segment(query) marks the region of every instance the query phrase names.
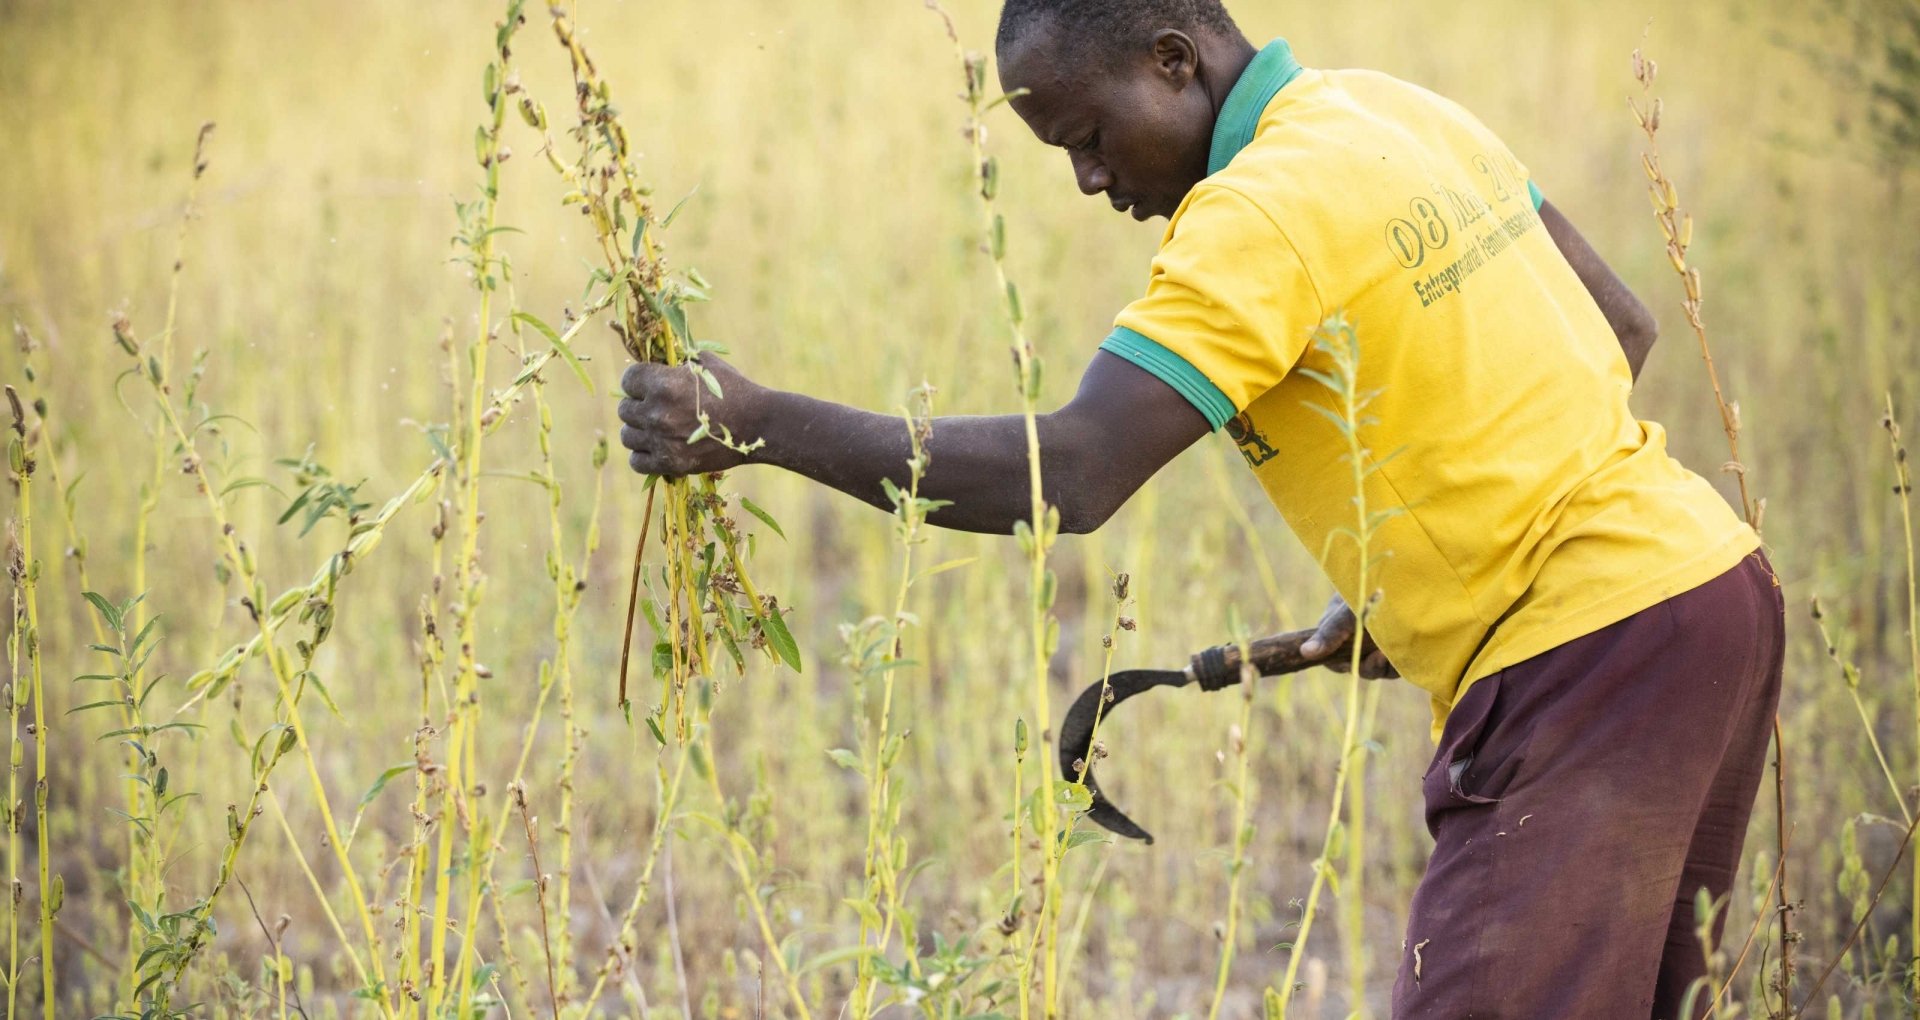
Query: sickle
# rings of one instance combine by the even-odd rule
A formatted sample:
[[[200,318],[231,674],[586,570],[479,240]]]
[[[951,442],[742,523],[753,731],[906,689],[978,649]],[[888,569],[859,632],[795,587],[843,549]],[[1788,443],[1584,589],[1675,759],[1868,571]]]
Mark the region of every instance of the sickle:
[[[1197,682],[1203,691],[1217,691],[1241,682],[1241,648],[1233,644],[1212,647],[1195,655],[1183,670],[1131,670],[1111,675],[1104,683],[1092,683],[1078,696],[1062,722],[1058,758],[1062,776],[1068,783],[1081,779],[1091,795],[1092,805],[1086,817],[1115,834],[1152,844],[1153,837],[1114,805],[1105,795],[1095,779],[1090,756],[1096,721],[1103,721],[1122,702],[1153,687],[1180,687]],[[1294,672],[1332,660],[1347,652],[1346,645],[1330,654],[1307,659],[1299,649],[1315,632],[1309,629],[1264,638],[1248,646],[1252,665],[1260,677]]]

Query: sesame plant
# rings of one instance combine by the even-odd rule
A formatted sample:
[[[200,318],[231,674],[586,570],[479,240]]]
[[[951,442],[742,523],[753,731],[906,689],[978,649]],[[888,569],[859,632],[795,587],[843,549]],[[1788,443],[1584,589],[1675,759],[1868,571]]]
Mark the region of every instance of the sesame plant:
[[[1353,609],[1355,619],[1343,712],[1343,727],[1327,825],[1301,912],[1297,933],[1288,945],[1288,963],[1278,991],[1268,990],[1265,1009],[1269,1017],[1286,1017],[1323,891],[1338,880],[1336,870],[1343,855],[1351,852],[1343,809],[1348,790],[1360,788],[1355,775],[1364,765],[1363,751],[1377,706],[1378,686],[1371,686],[1363,698],[1360,665],[1364,652],[1366,625],[1382,593],[1374,585],[1374,537],[1380,527],[1403,511],[1399,508],[1371,510],[1367,496],[1368,479],[1391,459],[1391,454],[1376,457],[1366,445],[1361,432],[1374,421],[1367,411],[1379,391],[1360,388],[1360,345],[1353,323],[1337,314],[1317,328],[1311,348],[1327,360],[1327,370],[1303,367],[1296,369],[1325,389],[1332,404],[1308,403],[1337,430],[1347,448],[1342,457],[1350,466],[1353,491],[1354,524],[1332,530],[1321,553],[1321,562],[1331,564],[1335,542],[1350,542],[1355,573],[1352,591],[1366,593]],[[1357,897],[1361,890],[1354,888],[1342,894]],[[1411,948],[1418,960],[1418,946]]]
[[[860,774],[867,785],[867,829],[862,870],[865,881],[859,897],[846,900],[859,917],[855,983],[847,1006],[852,1017],[869,1017],[881,1006],[878,997],[883,984],[903,998],[911,987],[923,995],[928,990],[914,935],[916,917],[902,895],[915,870],[909,861],[906,837],[900,830],[905,785],[894,780],[895,767],[911,729],[895,730],[894,701],[896,676],[905,664],[904,641],[916,619],[908,610],[908,600],[916,580],[962,564],[944,563],[923,574],[916,573],[913,552],[926,541],[924,530],[927,515],[947,503],[920,496],[920,483],[931,461],[926,448],[932,432],[931,387],[924,384],[910,394],[908,406],[901,411],[911,446],[904,488],[888,479],[884,487],[893,507],[901,553],[893,606],[888,616],[875,616],[841,628],[844,664],[855,678],[856,749],[835,748],[829,754],[837,763]],[[892,966],[886,957],[897,930],[904,963]]]
[[[1249,637],[1236,608],[1230,608],[1230,628],[1240,652],[1240,711],[1238,721],[1230,727],[1223,762],[1231,759],[1232,777],[1222,780],[1233,800],[1232,836],[1227,867],[1229,879],[1226,917],[1215,930],[1221,947],[1208,1016],[1210,1020],[1217,1018],[1225,998],[1237,946],[1243,907],[1243,879],[1249,863],[1248,855],[1255,831],[1250,818],[1250,804],[1254,796],[1253,782],[1250,770],[1254,696],[1259,672],[1254,666]]]
[[[1027,333],[1025,309],[1017,285],[1007,276],[1006,220],[997,207],[1000,179],[999,160],[987,153],[985,115],[1014,97],[1008,94],[990,99],[987,90],[988,60],[983,54],[965,49],[951,16],[934,0],[926,3],[942,20],[961,67],[967,116],[961,132],[968,143],[980,214],[982,246],[989,259],[1010,338],[1026,434],[1030,500],[1029,519],[1015,524],[1014,537],[1027,560],[1028,614],[1033,717],[1043,734],[1052,727],[1047,663],[1059,643],[1059,624],[1052,614],[1058,581],[1046,562],[1059,533],[1059,512],[1042,499],[1042,455],[1036,423],[1044,366]],[[1091,795],[1082,783],[1056,783],[1046,754],[1037,755],[1038,777],[1030,793],[1024,793],[1020,775],[1025,768],[1027,722],[1016,722],[1015,803],[1013,862],[1016,890],[1006,912],[1008,929],[1016,932],[1027,901],[1021,861],[1023,848],[1038,850],[1037,873],[1031,881],[1036,896],[1031,933],[1024,938],[1019,958],[1020,1017],[1027,1018],[1032,1008],[1029,992],[1037,981],[1042,1014],[1050,1020],[1059,1014],[1060,865],[1066,853],[1077,846],[1103,840],[1092,832],[1076,834],[1073,822],[1091,807]],[[1033,837],[1023,845],[1021,834],[1023,821]]]
[[[1738,403],[1726,397],[1711,350],[1704,321],[1702,278],[1699,268],[1687,259],[1694,235],[1694,219],[1681,204],[1677,188],[1661,164],[1658,136],[1665,104],[1652,94],[1659,65],[1637,48],[1632,55],[1633,74],[1641,89],[1640,99],[1629,98],[1628,105],[1647,143],[1640,162],[1648,180],[1648,191],[1665,244],[1665,255],[1683,285],[1682,310],[1698,344],[1730,455],[1722,470],[1735,478],[1742,517],[1757,535],[1761,533],[1767,502],[1750,494],[1747,468],[1740,451],[1741,420]],[[1786,795],[1786,757],[1783,728],[1776,713],[1774,721],[1774,773],[1776,854],[1782,865],[1777,886],[1776,910],[1771,911],[1778,923],[1777,989],[1783,1001],[1793,999],[1794,947],[1799,938],[1794,929],[1794,907],[1785,876],[1789,825]],[[1920,887],[1917,883],[1915,904],[1920,907]],[[1920,937],[1920,921],[1916,921],[1915,934]]]
[[[40,617],[36,595],[41,567],[33,552],[32,479],[36,464],[31,440],[18,392],[9,384],[5,389],[11,417],[8,458],[10,477],[18,497],[16,515],[10,522],[11,549],[8,564],[13,590],[13,622],[8,643],[12,672],[7,692],[13,740],[10,753],[7,813],[9,874],[9,957],[8,976],[9,1015],[15,1015],[21,976],[19,915],[24,899],[20,839],[23,803],[18,794],[18,777],[24,750],[18,739],[20,712],[23,702],[32,706],[33,718],[27,729],[35,744],[33,796],[38,862],[37,891],[40,943],[40,991],[45,1018],[55,1017],[56,977],[52,951],[54,921],[65,895],[62,877],[51,873],[47,811],[49,788],[44,673],[39,644]]]
[[[0,960],[9,1016],[414,1018],[1242,1016],[1267,997],[1291,1016],[1379,1015],[1426,840],[1401,778],[1425,764],[1424,726],[1428,706],[1399,684],[1359,684],[1312,672],[1108,726],[1062,777],[1045,684],[1177,660],[1214,636],[1254,637],[1310,619],[1318,549],[1297,548],[1227,446],[1179,458],[1096,534],[1057,539],[1041,502],[1015,545],[930,528],[908,463],[888,519],[774,470],[673,482],[624,472],[603,433],[619,367],[639,355],[699,379],[722,337],[792,389],[856,404],[936,378],[943,413],[986,411],[1007,380],[1036,411],[1040,374],[1130,294],[1158,233],[1062,198],[1054,152],[1006,143],[990,63],[957,42],[991,30],[992,6],[956,6],[944,40],[920,4],[494,5],[459,17],[356,1],[315,9],[65,3],[0,11],[0,128],[18,141],[17,187],[0,192],[0,309],[16,329],[0,355],[9,451],[6,660],[8,945]],[[1712,326],[1719,387],[1747,472],[1726,480],[1730,499],[1764,520],[1782,580],[1820,592],[1820,618],[1790,621],[1783,721],[1798,729],[1790,855],[1762,817],[1738,892],[1695,910],[1729,926],[1693,1003],[1717,1017],[1909,1014],[1915,701],[1901,457],[1884,427],[1912,404],[1911,167],[1902,162],[1897,73],[1884,2],[1753,9],[1733,32],[1711,11],[1673,21],[1674,33],[1717,32],[1656,90],[1699,122],[1750,124],[1650,152],[1661,246],[1636,252],[1618,216],[1592,219],[1592,237],[1636,290],[1672,270],[1693,304],[1710,260],[1728,265]],[[1324,41],[1393,21],[1366,58],[1390,64],[1483,36],[1491,15],[1371,5],[1291,11],[1286,31]],[[1517,40],[1506,74],[1549,74],[1548,52],[1603,60],[1617,11],[1551,1],[1540,17],[1493,19]],[[1157,800],[1179,835],[1153,850],[1111,845],[1079,815],[1077,775],[1096,763]],[[1539,125],[1606,111],[1589,93],[1488,89],[1475,110],[1537,149]],[[1686,379],[1653,372],[1633,397],[1684,464],[1724,462],[1689,423]],[[1562,138],[1556,185],[1611,211],[1619,170]],[[1857,75],[1750,76],[1781,51],[1869,57]],[[1669,184],[1733,164],[1756,186],[1668,196]],[[952,201],[896,201],[887,191],[958,179]],[[896,424],[920,439],[933,410],[913,393]],[[792,437],[730,435],[711,422],[689,439],[745,446]],[[1022,258],[1047,267],[1048,301],[1033,301]],[[1462,63],[1438,82],[1449,93],[1491,73]],[[832,42],[856,27],[872,45],[855,61]],[[1796,959],[1783,997],[1782,930]]]

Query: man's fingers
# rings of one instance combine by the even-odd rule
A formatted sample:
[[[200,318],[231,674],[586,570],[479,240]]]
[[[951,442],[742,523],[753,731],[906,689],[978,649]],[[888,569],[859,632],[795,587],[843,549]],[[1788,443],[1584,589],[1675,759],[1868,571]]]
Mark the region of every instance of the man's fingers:
[[[629,398],[620,401],[617,406],[617,416],[624,424],[637,427],[643,425],[646,405],[637,399]]]
[[[1319,622],[1314,633],[1301,647],[1301,653],[1311,658],[1324,655],[1346,643],[1353,636],[1354,618],[1342,603],[1329,609]]]
[[[652,366],[639,362],[633,362],[627,367],[622,376],[621,385],[623,391],[631,398],[637,400],[644,399],[646,382],[649,370]]]
[[[1366,656],[1361,665],[1361,674],[1363,678],[1371,680],[1390,679],[1399,676],[1396,671],[1384,653],[1376,649]]]

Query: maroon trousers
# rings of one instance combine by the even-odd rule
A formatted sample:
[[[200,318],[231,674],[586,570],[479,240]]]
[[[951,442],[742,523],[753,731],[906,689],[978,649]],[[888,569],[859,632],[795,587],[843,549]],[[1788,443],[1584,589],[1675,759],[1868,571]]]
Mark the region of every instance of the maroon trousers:
[[[1415,896],[1392,999],[1395,1020],[1678,1020],[1687,987],[1705,971],[1693,907],[1699,889],[1723,898],[1732,884],[1765,759],[1780,688],[1785,604],[1765,556],[1757,552],[1711,582],[1475,683],[1452,712],[1423,785],[1427,822],[1437,844]]]

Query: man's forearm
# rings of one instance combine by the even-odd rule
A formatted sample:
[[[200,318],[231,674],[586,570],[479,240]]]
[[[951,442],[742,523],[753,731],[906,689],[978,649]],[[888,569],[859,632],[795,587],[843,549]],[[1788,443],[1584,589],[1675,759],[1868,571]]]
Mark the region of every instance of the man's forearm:
[[[907,425],[901,417],[865,411],[793,393],[767,391],[756,430],[766,445],[752,455],[752,461],[776,465],[830,486],[881,509],[893,510],[882,479],[906,489],[912,451]],[[1019,415],[936,418],[928,444],[929,467],[920,484],[921,497],[951,503],[930,515],[929,522],[950,529],[1005,534],[1030,516],[1029,476],[1024,418]],[[1065,502],[1063,517],[1079,517],[1086,500],[1065,480],[1072,472],[1073,447],[1062,442],[1046,416],[1041,418],[1043,489],[1051,504]]]
[[[1552,239],[1602,312],[1620,345],[1633,375],[1636,379],[1658,335],[1657,322],[1649,311],[1551,202],[1542,204],[1540,215]]]
[[[725,470],[747,463],[765,463],[789,469],[882,509],[893,510],[884,482],[906,489],[913,447],[906,420],[755,385],[720,358],[702,358],[702,369],[726,396],[716,398],[688,368],[635,362],[622,376],[621,440],[635,472],[673,477]],[[1036,416],[1044,500],[1058,510],[1060,530],[1076,534],[1098,528],[1154,473],[1209,430],[1205,417],[1170,385],[1119,357],[1100,351],[1089,364],[1075,398],[1059,410]],[[928,522],[944,528],[1005,534],[1032,515],[1026,420],[1022,415],[936,418],[926,446],[929,464],[919,486],[920,497],[951,503],[931,514]],[[707,431],[761,444],[749,453],[709,437],[690,444],[685,437]]]

